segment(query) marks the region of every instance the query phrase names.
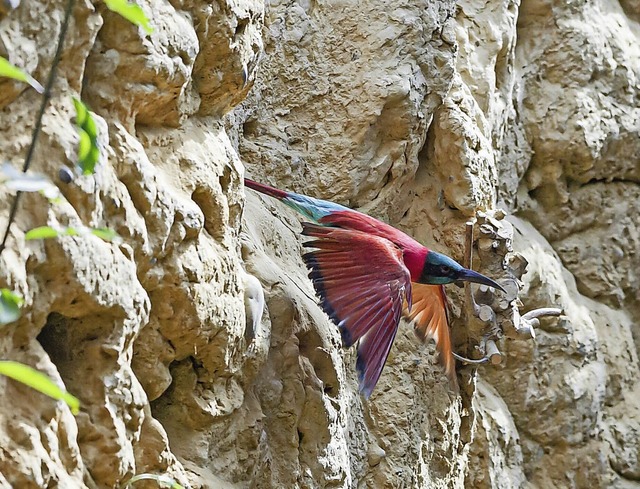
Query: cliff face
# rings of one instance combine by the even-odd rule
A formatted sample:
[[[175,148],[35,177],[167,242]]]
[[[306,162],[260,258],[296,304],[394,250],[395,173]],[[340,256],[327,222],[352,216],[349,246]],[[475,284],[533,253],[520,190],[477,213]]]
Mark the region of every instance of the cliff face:
[[[45,114],[32,168],[55,181],[67,201],[54,205],[38,194],[25,195],[0,262],[0,283],[25,297],[22,319],[0,329],[0,357],[30,364],[63,384],[83,402],[80,414],[13,381],[0,377],[0,483],[5,487],[116,487],[139,473],[167,474],[192,487],[640,488],[640,392],[638,354],[640,343],[640,3],[631,1],[419,2],[208,2],[174,0],[170,2],[140,2],[156,30],[149,36],[100,4],[76,2],[51,103]],[[354,351],[341,349],[338,331],[319,308],[302,260],[298,216],[276,202],[243,190],[244,174],[264,182],[353,206],[393,224],[435,249],[463,258],[465,222],[479,211],[502,207],[510,216],[489,220],[505,232],[490,239],[479,231],[477,268],[501,278],[499,250],[529,263],[516,304],[521,312],[554,305],[564,309],[563,317],[542,319],[534,341],[494,330],[503,363],[475,368],[460,365],[461,396],[451,394],[430,345],[419,344],[409,326],[402,324],[378,387],[368,402],[358,395]],[[66,1],[0,5],[0,54],[44,82],[52,61]],[[22,165],[41,98],[24,85],[0,78],[0,156],[16,166]],[[77,142],[71,96],[80,94],[96,114],[103,150],[96,174],[65,184],[56,179],[60,166],[75,164]],[[90,236],[25,242],[24,232],[38,225],[110,226],[124,238],[120,245]],[[485,331],[465,315],[464,296],[451,286],[453,338],[458,352],[474,356]],[[246,335],[245,294],[247,272],[262,283],[267,307],[253,339]],[[0,231],[6,224],[13,197],[0,185]]]

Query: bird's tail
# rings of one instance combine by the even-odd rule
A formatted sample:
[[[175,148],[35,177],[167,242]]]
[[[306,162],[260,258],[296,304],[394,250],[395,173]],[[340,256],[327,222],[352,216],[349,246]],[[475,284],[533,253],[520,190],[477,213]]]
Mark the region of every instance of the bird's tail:
[[[341,205],[320,199],[310,197],[292,192],[283,191],[245,178],[244,180],[245,186],[262,193],[277,199],[309,219],[318,222],[323,218],[335,212],[342,211],[352,212],[351,210]]]
[[[284,199],[288,197],[288,193],[284,191],[277,189],[267,185],[256,182],[245,177],[244,182],[245,186],[259,192],[275,198],[280,200]]]

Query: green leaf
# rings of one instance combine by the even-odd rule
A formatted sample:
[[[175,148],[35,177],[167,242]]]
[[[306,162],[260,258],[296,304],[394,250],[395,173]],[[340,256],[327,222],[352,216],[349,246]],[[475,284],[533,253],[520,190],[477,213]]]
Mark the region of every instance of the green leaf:
[[[94,118],[85,106],[85,110],[87,110],[87,117],[85,123],[81,126],[86,132],[92,141],[96,141],[98,136],[98,132],[96,124]]]
[[[0,56],[0,76],[14,79],[23,82],[30,84],[38,93],[43,93],[44,89],[40,83],[31,76],[19,68],[10,63],[8,60]]]
[[[0,325],[4,325],[16,321],[21,316],[20,308],[24,301],[21,297],[8,289],[2,288],[0,291]]]
[[[90,228],[81,228],[81,230],[72,227],[68,227],[57,229],[47,226],[42,226],[29,230],[25,235],[25,240],[30,240],[54,238],[61,236],[78,236],[84,234],[89,234],[90,230],[83,233],[82,230]]]
[[[25,235],[25,239],[28,240],[55,238],[62,234],[65,234],[64,231],[60,231],[48,226],[42,226],[29,230]]]
[[[99,159],[100,152],[98,147],[96,145],[92,145],[87,156],[79,162],[79,166],[83,175],[92,175],[95,171],[95,167]]]
[[[91,139],[88,134],[85,130],[79,127],[78,130],[80,138],[78,149],[78,161],[81,162],[85,160],[88,157],[91,150]]]
[[[130,3],[126,0],[105,0],[106,6],[112,11],[117,13],[132,23],[142,28],[147,34],[151,34],[153,30],[147,17],[141,7],[133,3]]]
[[[95,171],[95,167],[99,159],[100,153],[97,141],[98,135],[97,126],[92,114],[83,102],[75,97],[73,97],[73,101],[76,111],[76,124],[78,129],[80,140],[78,148],[78,165],[83,175],[92,175]]]
[[[47,226],[43,226],[29,230],[25,235],[25,240],[30,240],[54,238],[61,236],[83,236],[94,235],[105,241],[117,243],[122,241],[122,239],[114,230],[107,228],[92,228],[83,226],[79,227],[68,227],[57,229]]]
[[[100,238],[105,241],[111,241],[116,242],[121,241],[122,238],[113,230],[108,228],[92,228],[90,232],[94,235]]]
[[[77,126],[82,128],[85,124],[87,119],[89,116],[89,112],[86,106],[82,101],[75,97],[72,97],[73,102],[76,112],[76,120],[75,122]]]
[[[143,473],[134,476],[125,483],[122,489],[126,489],[132,487],[134,483],[143,480],[151,480],[155,481],[160,488],[177,489],[184,489],[183,486],[178,483],[170,476],[165,474],[159,475],[147,473]]]
[[[26,365],[12,361],[0,361],[0,374],[4,375],[22,383],[54,399],[64,401],[70,408],[73,414],[78,414],[80,405],[79,400],[60,387],[46,375]]]

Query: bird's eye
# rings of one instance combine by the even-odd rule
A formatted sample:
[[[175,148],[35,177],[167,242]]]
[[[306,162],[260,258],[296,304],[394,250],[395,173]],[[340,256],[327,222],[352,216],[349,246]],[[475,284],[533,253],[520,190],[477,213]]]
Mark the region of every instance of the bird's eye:
[[[450,267],[449,267],[445,265],[441,265],[440,268],[440,273],[443,275],[448,276],[451,271]]]

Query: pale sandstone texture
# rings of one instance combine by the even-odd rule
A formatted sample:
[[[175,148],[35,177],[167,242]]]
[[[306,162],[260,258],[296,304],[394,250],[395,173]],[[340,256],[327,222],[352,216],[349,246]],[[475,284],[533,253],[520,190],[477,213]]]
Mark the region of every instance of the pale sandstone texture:
[[[23,362],[43,371],[82,400],[81,413],[0,376],[0,487],[113,488],[142,473],[169,475],[187,488],[254,488],[640,488],[640,279],[640,11],[637,1],[461,1],[263,2],[259,0],[139,2],[155,28],[149,36],[98,2],[78,1],[75,5],[55,86],[31,167],[57,184],[64,198],[55,204],[38,194],[25,194],[0,262],[0,283],[25,297],[21,320],[0,328],[0,358]],[[343,351],[337,329],[320,309],[302,260],[299,217],[274,200],[243,191],[243,176],[361,209],[404,230],[428,246],[463,260],[466,222],[477,214],[475,268],[500,280],[508,289],[508,297],[480,292],[476,298],[494,320],[478,320],[461,290],[449,285],[453,342],[459,354],[481,357],[489,338],[502,353],[501,365],[459,366],[460,393],[452,393],[434,358],[434,346],[421,344],[403,322],[378,386],[368,402],[358,394],[354,350]],[[52,61],[66,1],[0,2],[0,54],[44,83]],[[0,78],[0,163],[22,166],[42,97],[22,83]],[[75,165],[78,139],[71,96],[79,96],[94,110],[102,150],[96,173],[65,184],[57,178],[60,167]],[[122,237],[122,243],[105,242],[94,236],[25,242],[25,232],[36,226],[77,226],[110,227]],[[562,317],[541,319],[533,339],[516,331],[516,314],[547,306],[563,308]],[[5,230],[13,195],[0,183],[0,232]],[[262,317],[255,311],[262,299],[266,305]]]

